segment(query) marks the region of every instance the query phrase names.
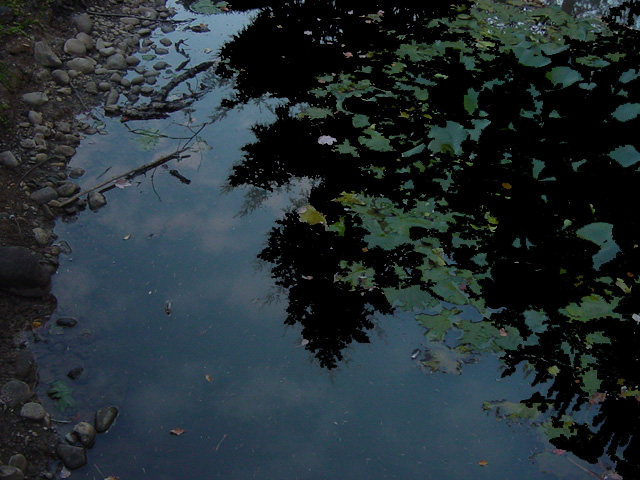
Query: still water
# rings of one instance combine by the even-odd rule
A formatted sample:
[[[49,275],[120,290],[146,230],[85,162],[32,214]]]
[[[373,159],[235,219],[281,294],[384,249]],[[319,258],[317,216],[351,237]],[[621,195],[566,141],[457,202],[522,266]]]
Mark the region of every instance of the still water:
[[[422,344],[424,330],[409,316],[377,316],[370,344],[351,344],[336,370],[323,369],[306,349],[298,326],[284,326],[286,297],[274,288],[267,269],[256,260],[275,221],[292,205],[303,204],[310,183],[300,178],[290,189],[271,196],[259,208],[244,216],[246,191],[224,189],[231,167],[241,159],[241,147],[255,140],[250,126],[273,121],[274,100],[233,110],[200,132],[198,145],[187,158],[168,164],[192,181],[187,186],[161,167],[131,181],[131,186],[107,192],[108,205],[95,212],[87,210],[71,221],[57,223],[56,234],[70,245],[73,253],[63,259],[52,291],[58,299],[57,317],[75,316],[80,322],[74,329],[51,329],[36,347],[41,376],[41,397],[52,382],[63,379],[74,366],[86,369],[81,377],[70,383],[78,408],[60,419],[91,420],[96,408],[115,404],[121,412],[110,432],[99,435],[86,467],[72,473],[72,478],[86,478],[223,479],[490,479],[592,478],[588,474],[563,459],[550,470],[533,456],[554,449],[524,425],[504,423],[482,409],[483,401],[531,395],[532,389],[519,372],[501,380],[498,360],[486,353],[477,364],[466,365],[461,376],[423,372],[410,357]],[[81,184],[86,188],[113,174],[123,172],[174,151],[182,141],[164,137],[145,142],[121,123],[104,117],[104,134],[85,138],[70,166],[87,170]],[[170,137],[188,136],[188,125],[204,122],[227,92],[223,85],[211,89],[189,112],[178,112],[168,119],[134,123],[131,128],[159,132]],[[211,58],[226,39],[251,21],[251,13],[207,17],[211,35],[191,35],[187,42],[194,64]],[[175,42],[188,34],[181,31],[165,35]],[[181,58],[173,51],[165,61],[176,63]],[[191,16],[178,7],[178,18]],[[181,435],[170,435],[173,429],[185,430]]]

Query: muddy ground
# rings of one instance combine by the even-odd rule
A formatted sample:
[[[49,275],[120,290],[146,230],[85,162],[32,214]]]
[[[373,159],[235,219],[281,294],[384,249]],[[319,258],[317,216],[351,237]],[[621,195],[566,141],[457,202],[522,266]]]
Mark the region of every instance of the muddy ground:
[[[55,0],[49,3],[41,2],[26,3],[19,15],[31,15],[37,22],[14,33],[0,37],[0,152],[10,151],[21,160],[21,165],[14,167],[0,165],[0,246],[24,246],[42,255],[50,252],[51,246],[37,243],[32,230],[36,227],[52,229],[58,214],[46,205],[38,205],[29,197],[34,186],[47,176],[60,174],[66,170],[66,158],[49,154],[46,161],[34,161],[33,153],[21,148],[21,142],[27,138],[33,138],[35,126],[28,119],[29,108],[22,100],[23,93],[42,91],[51,84],[50,72],[36,62],[33,52],[35,43],[44,39],[59,53],[65,41],[77,33],[72,15],[97,8],[117,14],[127,3],[122,1],[92,0],[88,2],[80,0]],[[26,382],[34,393],[37,383],[37,368],[29,351],[29,345],[38,340],[37,330],[48,320],[57,305],[54,295],[33,298],[23,297],[0,291],[0,386],[15,378]],[[11,407],[0,401],[0,465],[7,465],[13,455],[22,454],[27,459],[26,478],[50,478],[60,464],[55,455],[55,447],[59,442],[54,423],[36,422],[20,417],[20,406]],[[73,131],[78,129],[75,117],[93,103],[104,101],[100,97],[84,95],[77,90],[71,95],[62,95],[39,108],[47,125],[59,121],[70,122]],[[5,33],[8,27],[21,23],[19,18],[4,7],[0,9],[0,23]],[[30,401],[39,401],[34,394]]]

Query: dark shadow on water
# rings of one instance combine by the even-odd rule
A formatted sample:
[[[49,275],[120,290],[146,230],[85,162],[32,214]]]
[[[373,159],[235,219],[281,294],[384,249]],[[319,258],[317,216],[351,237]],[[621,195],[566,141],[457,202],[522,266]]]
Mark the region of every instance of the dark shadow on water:
[[[259,258],[270,263],[274,283],[288,291],[287,324],[300,324],[307,346],[322,367],[335,368],[351,342],[368,342],[374,313],[389,314],[396,308],[422,312],[460,297],[485,317],[482,322],[456,321],[449,326],[468,340],[458,345],[472,351],[502,351],[507,376],[525,363],[535,369],[531,385],[545,388],[523,402],[545,413],[550,442],[592,463],[607,455],[624,478],[640,477],[640,465],[634,455],[640,428],[640,355],[635,347],[639,326],[640,225],[637,218],[640,148],[638,34],[620,27],[610,36],[559,39],[564,48],[540,53],[539,46],[497,39],[479,46],[471,31],[463,34],[434,19],[469,16],[470,6],[437,2],[417,11],[412,2],[387,5],[337,2],[237,3],[234,8],[260,9],[255,22],[223,48],[220,73],[235,78],[237,104],[268,96],[286,99],[273,123],[253,128],[258,141],[244,147],[244,158],[229,175],[229,187],[248,185],[268,192],[298,177],[315,179],[308,201],[321,216],[311,221],[294,208],[274,228]],[[321,136],[335,137],[338,147],[318,143]],[[308,104],[324,111],[299,117]],[[426,325],[433,337],[436,326]]]

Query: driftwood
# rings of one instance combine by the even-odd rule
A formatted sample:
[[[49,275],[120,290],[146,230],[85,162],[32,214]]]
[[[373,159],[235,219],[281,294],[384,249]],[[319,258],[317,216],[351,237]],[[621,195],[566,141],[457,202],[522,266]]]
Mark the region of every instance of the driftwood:
[[[142,174],[163,164],[172,159],[180,157],[182,153],[188,150],[188,148],[184,148],[143,165],[118,175],[112,177],[88,189],[83,190],[64,201],[60,203],[59,207],[64,207],[74,202],[83,196],[91,192],[107,186],[114,183],[118,180],[123,178],[127,178],[129,179]]]
[[[205,92],[194,92],[190,90],[190,95],[184,95],[180,98],[172,101],[166,101],[169,95],[178,85],[213,66],[215,61],[204,62],[186,70],[181,74],[172,79],[164,86],[159,89],[150,99],[149,103],[143,106],[118,108],[114,112],[122,115],[125,120],[142,120],[164,118],[169,117],[168,113],[181,110],[189,106],[196,100],[202,96]]]
[[[186,19],[182,20],[166,19],[153,19],[146,17],[139,16],[133,15],[122,14],[106,13],[97,12],[92,10],[87,10],[90,15],[102,16],[106,17],[129,18],[133,18],[145,21],[158,22],[181,23],[186,23],[190,22],[194,20],[194,18]]]

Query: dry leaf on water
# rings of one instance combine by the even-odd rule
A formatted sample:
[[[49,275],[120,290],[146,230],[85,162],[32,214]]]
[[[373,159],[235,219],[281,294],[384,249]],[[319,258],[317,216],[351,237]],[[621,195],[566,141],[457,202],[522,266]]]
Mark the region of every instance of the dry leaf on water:
[[[206,373],[205,378],[208,382],[212,383],[213,379],[212,378],[208,373],[207,375]]]
[[[184,432],[185,434],[185,430],[180,428],[175,428],[170,431],[170,434],[178,436],[183,434]]]
[[[478,462],[478,465],[483,467],[488,466],[489,462],[485,460],[482,460]]]

